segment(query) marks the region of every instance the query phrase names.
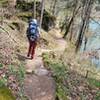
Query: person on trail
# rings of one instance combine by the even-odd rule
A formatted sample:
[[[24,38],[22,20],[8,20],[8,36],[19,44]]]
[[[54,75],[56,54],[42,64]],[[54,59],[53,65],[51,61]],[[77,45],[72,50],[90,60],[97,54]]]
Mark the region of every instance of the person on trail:
[[[27,30],[26,34],[27,32],[27,37],[29,41],[29,48],[28,52],[27,57],[31,57],[32,60],[34,57],[35,51],[35,47],[36,49],[38,38],[39,40],[40,32],[39,25],[37,19],[30,19],[29,24]]]

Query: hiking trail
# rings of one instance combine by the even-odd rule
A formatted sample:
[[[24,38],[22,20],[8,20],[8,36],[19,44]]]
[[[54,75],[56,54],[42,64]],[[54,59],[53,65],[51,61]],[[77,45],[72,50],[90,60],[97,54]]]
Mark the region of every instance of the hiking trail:
[[[51,33],[55,33],[56,34],[53,34],[53,38],[54,36],[55,40],[58,44],[58,46],[54,49],[50,50],[38,48],[36,51],[36,52],[35,56],[33,60],[30,60],[26,59],[25,61],[26,71],[27,73],[24,84],[24,91],[25,95],[27,95],[29,99],[30,100],[55,100],[55,89],[56,91],[55,83],[53,79],[50,75],[48,70],[44,67],[42,59],[42,53],[49,52],[53,51],[58,52],[60,53],[64,51],[66,47],[66,41],[63,39],[62,38],[61,34],[56,30],[52,30]]]

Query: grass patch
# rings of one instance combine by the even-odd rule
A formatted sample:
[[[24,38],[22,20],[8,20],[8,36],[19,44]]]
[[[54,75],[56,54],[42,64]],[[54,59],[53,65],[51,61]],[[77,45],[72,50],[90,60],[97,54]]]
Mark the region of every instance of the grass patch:
[[[8,0],[0,0],[0,6],[5,7],[7,7],[8,3]]]
[[[56,92],[56,96],[58,100],[67,100],[68,90],[64,83],[64,82],[67,77],[67,69],[61,61],[58,61],[58,59],[55,60],[51,57],[54,57],[50,54],[51,55],[47,54],[43,54],[43,58],[44,64],[46,68],[52,71],[53,77],[56,82],[56,87],[57,85]]]
[[[17,17],[21,18],[22,20],[28,22],[28,19],[32,16],[32,12],[19,12],[18,14],[17,12]]]
[[[100,90],[96,93],[95,100],[100,100]]]
[[[95,79],[88,79],[89,84],[91,87],[95,87],[99,89],[100,88],[100,81]],[[95,99],[96,100],[100,100],[100,90],[99,90],[96,92]]]
[[[0,81],[0,88],[8,86],[6,87],[8,87],[15,93],[17,97],[21,98],[21,100],[25,100],[23,99],[24,97],[24,95],[23,92],[24,94],[23,89],[24,91],[23,87],[24,80],[25,76],[25,69],[23,65],[16,66],[12,65],[10,65],[6,67],[4,67],[1,63],[0,65],[1,78]],[[1,99],[4,100],[9,100],[9,99]],[[14,100],[16,99],[12,99]],[[14,86],[16,87],[13,87]],[[13,100],[11,99],[10,100]]]
[[[52,53],[47,53],[43,54],[43,56],[44,66],[52,72],[52,75],[56,83],[56,100],[71,100],[69,99],[75,100],[73,99],[78,100],[79,97],[79,100],[89,100],[91,98],[94,100],[100,100],[100,90],[99,92],[100,85],[100,81],[98,81],[94,79],[86,79],[80,74],[79,74],[75,71],[69,70],[68,66],[70,65],[68,65],[63,63],[63,61],[61,60],[56,56]],[[95,92],[95,93],[93,92],[94,90]]]
[[[18,94],[20,96],[21,100],[23,99],[24,100],[23,98],[24,98],[23,90],[24,92],[23,86],[25,75],[26,74],[25,69],[23,65],[21,65],[17,68],[16,68],[12,65],[10,65],[9,68],[10,73],[16,76],[17,78],[18,83],[19,81],[20,90]]]
[[[3,64],[0,63],[0,68],[3,68]]]
[[[7,87],[3,87],[1,88],[0,89],[0,100],[16,100],[14,96],[12,95],[11,90],[10,91]]]
[[[88,79],[89,84],[93,87],[95,87],[100,88],[100,81],[93,79]]]

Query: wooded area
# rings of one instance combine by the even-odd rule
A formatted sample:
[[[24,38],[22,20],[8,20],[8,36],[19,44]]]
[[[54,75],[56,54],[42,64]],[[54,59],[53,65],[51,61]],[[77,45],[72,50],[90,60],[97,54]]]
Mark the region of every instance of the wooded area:
[[[100,100],[100,0],[0,0],[0,100]]]

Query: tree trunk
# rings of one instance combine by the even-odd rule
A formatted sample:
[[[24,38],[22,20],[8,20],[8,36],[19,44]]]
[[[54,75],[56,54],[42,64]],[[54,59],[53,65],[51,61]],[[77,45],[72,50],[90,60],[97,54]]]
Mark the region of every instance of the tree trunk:
[[[66,37],[69,31],[74,18],[74,16],[72,16],[72,17],[67,27],[66,26],[66,31],[63,37],[63,38],[67,38]]]
[[[3,25],[4,15],[4,11],[2,7],[1,12],[2,15],[1,16],[0,24]]]
[[[44,6],[45,0],[42,0],[41,8],[42,6],[41,10],[41,14],[40,23],[40,29],[41,29],[43,17],[44,10]]]
[[[77,14],[80,8],[80,5],[77,9],[77,2],[76,0],[76,5],[73,11],[73,16],[72,16],[68,25],[66,25],[66,31],[63,37],[64,38],[66,38],[67,35],[73,22],[75,17],[76,17]]]
[[[85,33],[85,31],[89,22],[90,15],[92,6],[94,0],[87,0],[84,5],[83,9],[82,18],[81,27],[80,27],[78,39],[76,43],[76,53],[80,47],[82,43],[83,38]]]
[[[52,8],[52,14],[55,15],[56,6],[57,0],[54,0],[54,4]]]
[[[73,35],[73,29],[74,31],[73,27],[74,23],[72,23],[71,28],[71,30],[69,39],[71,42]],[[73,20],[73,22],[74,22],[74,21]]]
[[[36,0],[34,0],[34,13],[33,11],[34,15],[34,20],[36,17]]]
[[[86,50],[87,38],[86,36],[85,38],[84,48],[84,52]]]

